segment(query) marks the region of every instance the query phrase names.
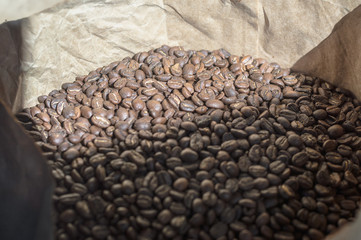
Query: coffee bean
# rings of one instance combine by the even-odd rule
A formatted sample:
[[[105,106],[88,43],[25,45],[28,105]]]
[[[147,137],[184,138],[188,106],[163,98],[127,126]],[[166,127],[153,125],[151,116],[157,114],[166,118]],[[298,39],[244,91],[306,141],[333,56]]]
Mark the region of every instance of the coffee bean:
[[[288,148],[289,144],[288,140],[286,136],[280,136],[280,137],[276,139],[275,144],[280,150],[284,150]]]
[[[302,139],[301,137],[295,134],[290,134],[287,139],[289,143],[290,144],[297,147],[301,147],[302,143],[303,145]]]
[[[295,112],[292,111],[287,109],[282,109],[279,114],[280,116],[285,118],[290,121],[292,121],[296,120],[297,117]]]
[[[274,238],[278,240],[293,240],[295,239],[293,235],[291,233],[287,232],[279,232],[274,234]]]
[[[111,140],[112,139],[110,139],[106,137],[97,137],[99,138],[95,138],[94,142],[95,146],[100,147],[111,147],[113,144]]]
[[[189,162],[194,162],[198,160],[198,156],[197,152],[196,152],[193,150],[189,148],[185,148],[180,154],[180,156],[182,160],[182,161]]]
[[[210,228],[210,233],[213,238],[218,238],[225,235],[228,230],[228,229],[227,225],[221,222],[219,222],[215,224]]]
[[[77,193],[68,193],[70,194],[65,194],[59,197],[59,202],[65,205],[73,205],[78,201],[80,200],[80,195]]]
[[[79,156],[80,152],[79,154],[79,151],[74,148],[70,148],[64,152],[63,155],[66,160],[71,160]]]
[[[182,128],[188,131],[189,131],[193,132],[197,130],[197,128],[196,124],[192,122],[186,121],[187,122],[182,122],[181,125]]]
[[[300,152],[293,155],[292,160],[291,160],[294,165],[299,166],[299,167],[305,165],[309,158],[307,153],[305,152]]]
[[[59,218],[62,222],[69,223],[74,221],[76,217],[75,212],[75,211],[71,209],[68,209],[64,211],[60,214]]]
[[[291,86],[296,85],[298,81],[296,77],[291,75],[286,75],[288,76],[284,76],[282,79],[285,84],[289,86]]]
[[[185,178],[178,178],[173,184],[174,188],[179,191],[184,191],[188,186],[188,180]]]
[[[219,101],[221,100],[210,99],[206,101],[206,106],[211,108],[222,109],[224,108],[224,106],[223,102]]]
[[[350,210],[354,210],[356,207],[356,205],[354,201],[350,200],[342,200],[340,203],[340,204],[343,209]]]
[[[99,115],[93,115],[91,119],[93,124],[98,127],[102,128],[106,128],[110,126],[110,121],[104,117]]]
[[[327,161],[328,161],[335,164],[339,164],[343,161],[342,157],[339,153],[335,152],[329,152],[327,153],[326,153],[325,157]]]
[[[203,159],[201,163],[200,164],[199,168],[202,170],[211,170],[215,164],[215,159],[211,157],[210,157]]]
[[[105,226],[99,225],[97,225],[92,228],[92,232],[93,236],[97,239],[105,239],[109,234],[110,233],[107,227]]]
[[[281,195],[283,197],[287,199],[292,198],[295,196],[295,192],[294,191],[290,186],[284,184],[279,187],[279,192]]]
[[[275,161],[270,163],[269,167],[271,172],[275,174],[279,174],[283,172],[285,170],[286,166],[286,164],[279,160],[277,160]]]
[[[236,140],[228,140],[230,141],[223,142],[221,146],[222,149],[228,152],[231,152],[235,150],[238,146],[238,144]]]
[[[354,218],[358,208],[360,171],[358,150],[361,146],[360,104],[346,92],[320,80],[284,69],[276,63],[272,63],[248,55],[240,57],[232,55],[223,49],[214,51],[186,51],[181,47],[163,47],[139,53],[90,72],[87,76],[77,77],[75,83],[64,83],[60,89],[38,98],[39,103],[18,114],[19,119],[30,132],[47,159],[56,183],[53,199],[56,213],[56,238],[63,239],[91,238],[96,239],[115,238],[144,239],[166,238],[185,239],[319,239]]]
[[[267,188],[269,185],[270,184],[268,179],[264,178],[257,178],[254,180],[254,184],[256,188],[261,190]]]
[[[265,177],[267,174],[267,169],[264,167],[260,165],[253,165],[255,166],[250,166],[248,170],[250,174],[254,177]]]
[[[328,133],[331,138],[337,138],[341,137],[344,133],[344,131],[341,125],[334,125],[332,126],[327,129]]]
[[[78,201],[75,206],[75,207],[77,211],[82,217],[87,218],[91,218],[92,216],[91,212],[88,205],[86,201]]]
[[[63,135],[59,133],[54,133],[56,134],[53,134],[49,136],[49,140],[50,144],[57,146],[59,146],[62,142],[63,144],[64,139]]]
[[[192,104],[194,103],[188,100],[186,100],[180,103],[180,109],[187,112],[194,112],[196,108],[196,105]]]

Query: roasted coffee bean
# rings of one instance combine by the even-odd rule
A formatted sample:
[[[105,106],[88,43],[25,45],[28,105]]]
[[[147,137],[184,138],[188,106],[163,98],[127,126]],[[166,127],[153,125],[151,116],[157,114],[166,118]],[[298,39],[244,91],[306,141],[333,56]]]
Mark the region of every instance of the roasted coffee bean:
[[[223,109],[224,107],[224,105],[222,101],[214,99],[210,99],[206,101],[206,106],[210,108]]]
[[[327,129],[328,133],[331,138],[338,138],[342,136],[344,132],[344,131],[341,125],[340,125],[337,124],[332,126]]]
[[[180,126],[181,126],[181,128],[185,129],[185,130],[193,132],[197,130],[197,127],[195,123],[194,122],[186,121],[187,122],[182,122]]]
[[[223,49],[214,51],[185,51],[182,47],[163,46],[159,48],[137,54],[91,72],[86,76],[76,78],[76,82],[63,84],[61,89],[38,98],[40,103],[18,114],[19,119],[30,132],[48,160],[56,184],[53,198],[55,214],[56,239],[169,239],[320,239],[354,218],[359,207],[360,193],[360,171],[361,123],[359,102],[344,91],[320,80],[284,69],[276,63],[269,63],[264,59],[255,59],[248,55],[240,57],[232,55]]]
[[[248,170],[251,175],[255,177],[265,177],[267,174],[267,169],[264,167],[260,165],[253,165],[255,166],[250,166]]]
[[[91,119],[93,124],[98,127],[102,128],[106,128],[110,126],[110,124],[111,124],[109,120],[103,116],[99,115],[93,115],[93,117]]]
[[[293,164],[299,167],[303,166],[308,161],[309,157],[307,153],[305,152],[299,152],[294,155],[293,154],[292,160],[291,160]]]
[[[97,239],[102,239],[106,238],[109,234],[110,233],[109,229],[105,226],[99,225],[95,225],[97,226],[92,227],[92,232],[93,236]]]
[[[227,225],[221,222],[219,222],[215,224],[210,228],[210,234],[212,237],[217,239],[218,238],[225,235],[227,233],[228,229]]]
[[[286,166],[287,165],[283,162],[279,160],[277,160],[275,161],[270,163],[269,168],[272,173],[276,174],[280,174],[285,170]]]
[[[80,200],[80,194],[76,193],[68,193],[70,194],[65,194],[59,197],[59,202],[65,205],[73,205],[78,201]]]
[[[196,152],[193,150],[189,148],[185,148],[180,154],[180,159],[181,157],[182,161],[189,162],[194,162],[198,160],[198,156],[197,152]]]
[[[178,178],[173,184],[174,188],[179,191],[183,191],[188,187],[188,183],[189,184],[187,179],[185,178]]]

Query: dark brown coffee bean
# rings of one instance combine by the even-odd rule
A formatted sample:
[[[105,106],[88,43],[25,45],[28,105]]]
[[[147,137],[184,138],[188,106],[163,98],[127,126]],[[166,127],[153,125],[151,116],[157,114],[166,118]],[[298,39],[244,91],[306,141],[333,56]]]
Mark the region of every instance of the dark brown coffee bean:
[[[266,188],[269,187],[269,183],[270,184],[268,179],[264,178],[257,178],[254,180],[254,184],[256,188],[261,190]]]
[[[281,195],[283,197],[287,199],[292,198],[295,196],[295,192],[294,191],[290,186],[284,184],[279,187],[279,192]]]
[[[94,142],[95,146],[100,147],[105,147],[103,148],[110,147],[113,145],[113,144],[110,138],[102,137],[97,137],[99,138],[95,138]]]
[[[188,186],[188,180],[185,178],[178,178],[173,184],[174,188],[179,191],[184,191]]]
[[[350,200],[343,200],[340,202],[340,206],[344,209],[349,210],[354,210],[356,207],[356,205],[354,201]]]
[[[326,153],[325,157],[327,161],[328,161],[335,164],[339,164],[343,161],[342,157],[339,153],[335,152],[329,152],[327,153]]]
[[[194,162],[198,160],[198,156],[197,152],[196,152],[193,150],[189,148],[185,148],[180,154],[180,159],[181,157],[182,161],[187,162]]]
[[[196,123],[199,128],[203,128],[209,126],[209,124],[210,124],[212,120],[210,116],[198,116],[200,117],[196,117],[195,120]]]
[[[287,232],[278,232],[274,234],[274,238],[278,240],[294,240],[295,238],[291,233]]]
[[[198,133],[193,134],[190,138],[190,148],[191,148],[196,151],[198,152],[202,150],[204,146],[203,139],[202,140],[202,135]]]
[[[226,141],[221,144],[221,149],[222,149],[228,152],[231,152],[237,149],[238,145],[237,141],[235,140],[228,140],[230,141]]]
[[[181,123],[181,128],[185,129],[185,130],[193,132],[197,130],[197,127],[195,123],[188,121],[184,122]]]
[[[92,228],[92,232],[93,236],[97,239],[105,239],[109,234],[110,233],[107,227],[105,226],[99,225],[97,225]]]
[[[144,130],[150,130],[151,128],[151,123],[147,117],[142,117],[144,118],[137,119],[134,123],[134,125],[133,125],[135,129],[139,131]]]
[[[309,159],[308,154],[305,152],[300,152],[293,155],[292,159],[292,163],[297,166],[300,167],[304,165]]]
[[[75,220],[76,216],[75,214],[76,214],[74,210],[70,209],[68,209],[64,211],[60,214],[59,219],[64,222],[67,223],[73,222]]]
[[[250,166],[248,170],[250,174],[254,177],[265,177],[267,174],[267,169],[264,167],[260,165],[253,165],[255,166]]]
[[[344,133],[344,131],[341,125],[334,125],[332,126],[327,129],[328,133],[331,138],[337,138],[341,137]]]
[[[63,135],[59,133],[55,133],[49,136],[49,141],[52,145],[59,146],[62,142],[63,144],[64,139]]]
[[[303,139],[299,136],[295,134],[290,134],[287,139],[289,144],[293,145],[291,146],[301,147],[303,143],[302,140]]]
[[[322,239],[324,238],[324,234],[318,230],[314,228],[310,228],[308,231],[308,235],[309,235],[311,239]]]
[[[170,221],[172,217],[172,213],[167,209],[164,210],[161,211],[161,213],[160,211],[157,217],[158,220],[163,224],[167,224],[169,221],[170,223]]]
[[[68,193],[70,194],[65,194],[59,197],[59,202],[65,205],[73,205],[78,201],[80,200],[80,195],[77,193]]]
[[[250,149],[248,155],[249,159],[254,162],[259,162],[259,161],[261,158],[263,154],[262,149],[259,144],[254,145],[249,141],[251,145],[253,145]]]
[[[297,178],[299,185],[301,188],[308,189],[312,188],[313,184],[313,180],[307,176],[305,175],[300,175],[298,176],[297,177]]]
[[[281,150],[284,150],[288,148],[289,144],[288,140],[286,136],[280,136],[280,137],[276,139],[275,143],[276,147],[277,147]]]
[[[65,159],[70,160],[71,160],[79,156],[80,152],[79,154],[79,151],[74,148],[70,148],[64,152],[63,155]]]
[[[75,206],[75,207],[77,211],[82,217],[87,218],[91,218],[92,216],[91,212],[88,205],[86,201],[78,201]]]
[[[287,109],[282,109],[279,114],[280,116],[285,118],[290,121],[292,121],[296,120],[297,117],[295,112]]]

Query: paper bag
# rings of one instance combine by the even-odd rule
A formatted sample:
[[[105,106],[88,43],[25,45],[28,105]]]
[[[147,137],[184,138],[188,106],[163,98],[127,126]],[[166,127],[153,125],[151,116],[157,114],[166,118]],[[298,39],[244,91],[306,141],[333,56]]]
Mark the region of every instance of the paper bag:
[[[59,89],[62,83],[74,81],[75,76],[86,74],[92,70],[140,51],[145,51],[163,44],[174,45],[182,45],[187,49],[204,49],[211,50],[224,48],[236,55],[248,54],[277,62],[284,67],[289,67],[328,36],[334,25],[344,16],[361,3],[361,1],[324,0],[310,1],[224,0],[197,1],[143,0],[122,1],[76,0],[66,2],[28,18],[0,25],[0,97],[15,113],[24,107],[34,106],[39,95],[47,94],[53,89]],[[4,225],[0,226],[0,239],[6,239],[10,236],[14,239],[50,239],[50,217],[51,189],[49,185],[50,179],[45,162],[10,117],[8,112],[0,105],[0,129],[1,153],[2,168],[0,172],[9,177],[1,179],[0,191],[9,197],[4,200],[6,208],[0,210],[0,215]],[[342,20],[334,29],[333,35],[295,64],[293,69],[321,77],[333,83],[351,90],[359,97],[357,72],[360,67],[356,49],[354,53],[344,41],[357,40],[350,30],[344,30],[345,25],[351,23],[358,27],[361,22],[357,11],[350,14],[353,20]],[[340,61],[341,65],[335,66],[325,59],[331,60]],[[23,221],[21,227],[16,223],[22,215]],[[12,219],[12,209],[18,210]],[[336,50],[338,46],[344,46],[343,50]],[[326,74],[323,69],[334,70]],[[32,186],[35,195],[29,194]],[[345,76],[354,80],[346,80]],[[11,180],[11,185],[5,184]]]
[[[33,140],[25,134],[21,127],[16,122],[8,108],[0,100],[0,199],[0,239],[7,240],[7,239],[22,240],[26,239],[33,240],[44,240],[53,238],[53,227],[51,215],[52,207],[52,179],[50,175],[50,171],[38,148],[34,145]]]

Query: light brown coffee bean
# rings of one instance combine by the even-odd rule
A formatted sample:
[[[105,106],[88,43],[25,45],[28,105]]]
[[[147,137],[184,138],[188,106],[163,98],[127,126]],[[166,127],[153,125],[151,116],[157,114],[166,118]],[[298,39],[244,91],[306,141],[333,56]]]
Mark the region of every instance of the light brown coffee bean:
[[[106,118],[100,115],[93,115],[91,119],[92,123],[98,127],[102,128],[106,128],[110,126],[110,121]]]
[[[211,108],[222,109],[224,108],[224,106],[223,102],[222,102],[219,100],[214,99],[210,99],[206,101],[206,106]]]

